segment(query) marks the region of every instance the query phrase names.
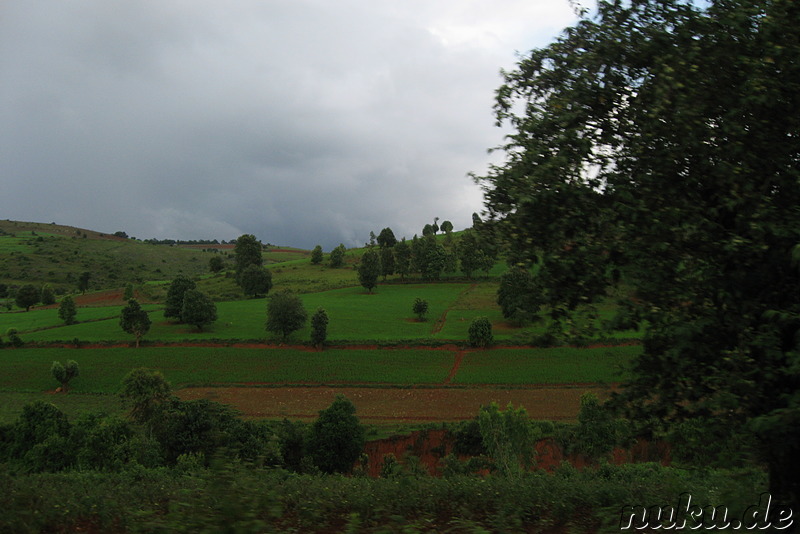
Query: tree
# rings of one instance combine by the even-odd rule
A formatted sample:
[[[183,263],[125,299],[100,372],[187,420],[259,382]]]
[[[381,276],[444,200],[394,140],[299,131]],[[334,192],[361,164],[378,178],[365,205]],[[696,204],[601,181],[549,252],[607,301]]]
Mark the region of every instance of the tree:
[[[126,307],[122,308],[120,319],[120,327],[127,333],[134,335],[137,349],[139,346],[140,340],[149,330],[151,325],[151,321],[147,312],[143,310],[136,299],[130,299]]]
[[[429,305],[427,301],[423,299],[419,298],[415,298],[412,306],[412,310],[415,315],[417,315],[419,321],[425,321],[425,315],[428,313]]]
[[[234,248],[234,255],[235,271],[237,283],[241,284],[241,275],[248,266],[253,265],[260,267],[263,265],[262,246],[261,242],[257,240],[255,236],[251,234],[244,234],[237,239]]]
[[[480,347],[485,348],[491,345],[493,341],[492,326],[487,317],[476,317],[471,323],[468,330],[468,340],[470,345],[474,347]]]
[[[52,287],[50,284],[46,284],[42,287],[41,294],[41,301],[44,306],[55,304],[56,301],[54,292]]]
[[[450,234],[453,230],[453,224],[448,220],[444,220],[440,226],[441,231],[445,232],[445,234]]]
[[[209,258],[209,268],[210,272],[214,273],[218,273],[225,269],[225,263],[222,257],[216,255]]]
[[[26,312],[29,311],[30,307],[34,305],[40,301],[40,293],[32,284],[26,284],[18,289],[15,297],[15,301],[18,307],[25,308]]]
[[[245,294],[253,297],[257,297],[261,295],[266,295],[272,287],[272,276],[269,270],[259,266],[252,264],[245,268],[240,277],[240,284]]]
[[[138,423],[147,423],[151,421],[161,406],[172,398],[170,385],[160,371],[144,368],[137,368],[129,372],[123,379],[119,395],[131,409],[130,415],[132,419]]]
[[[91,277],[91,272],[84,272],[79,276],[78,283],[78,289],[83,295],[88,290]],[[85,233],[84,236],[85,238]]]
[[[134,286],[132,283],[128,283],[125,288],[123,296],[123,300],[127,301],[133,298],[135,298],[135,293]]]
[[[76,320],[77,312],[76,306],[73,298],[70,294],[62,298],[62,300],[60,304],[58,313],[59,317],[65,324],[70,325],[75,324]]]
[[[79,368],[77,363],[73,360],[67,360],[66,364],[64,365],[57,361],[53,361],[51,368],[51,373],[56,380],[61,384],[61,391],[65,393],[68,391],[69,383],[71,380],[79,375]]]
[[[382,271],[380,256],[378,252],[372,248],[365,251],[358,266],[358,277],[361,285],[370,292],[377,285],[377,281]]]
[[[196,288],[196,283],[185,275],[177,275],[171,283],[168,289],[165,303],[164,314],[164,318],[175,318],[181,321],[181,314],[185,292]]]
[[[542,305],[541,288],[529,269],[519,266],[515,266],[500,276],[500,285],[497,292],[497,302],[504,317],[522,325],[535,319]]]
[[[320,307],[314,314],[311,319],[311,339],[312,345],[319,348],[323,348],[327,338],[327,327],[329,320],[326,310]]]
[[[267,313],[266,330],[280,335],[284,341],[293,332],[303,327],[307,319],[307,313],[300,298],[295,294],[288,290],[283,290],[273,295],[270,299],[267,308]]]
[[[411,265],[411,249],[404,237],[402,240],[393,247],[395,272],[400,274],[402,280],[410,273]]]
[[[181,315],[182,322],[196,326],[200,332],[205,326],[217,320],[217,313],[216,306],[210,297],[199,291],[192,289],[185,291]]]
[[[309,446],[314,463],[323,473],[349,473],[362,452],[365,442],[365,429],[355,414],[356,410],[352,402],[342,395],[337,395],[332,404],[326,409],[319,412],[319,417],[312,427]]]
[[[435,232],[432,225],[430,224],[426,224],[423,228],[422,233],[423,237],[434,236]]]
[[[481,406],[478,417],[478,421],[483,444],[501,474],[517,477],[533,465],[536,435],[533,430],[526,410],[522,407],[514,408],[510,402],[505,411],[501,411],[497,403],[493,402],[487,406]]]
[[[771,495],[796,509],[800,506],[800,402],[797,340],[800,334],[800,181],[800,63],[800,45],[796,29],[800,6],[796,1],[711,0],[700,4],[687,0],[645,0],[634,2],[600,2],[595,17],[581,20],[550,45],[524,57],[497,91],[497,122],[514,128],[504,148],[508,158],[483,178],[488,215],[508,248],[531,260],[540,256],[543,287],[550,300],[569,312],[579,304],[594,301],[621,275],[637,296],[629,302],[632,316],[646,328],[642,353],[615,404],[630,417],[664,424],[711,417],[756,437],[769,470]]]
[[[316,245],[312,251],[311,256],[311,263],[314,265],[318,265],[322,263],[323,259],[323,251],[321,245]]]
[[[388,227],[383,229],[382,229],[377,238],[378,245],[382,248],[392,248],[397,244],[397,240],[392,230]]]
[[[335,248],[331,252],[329,256],[329,266],[333,268],[341,267],[344,263],[344,257],[346,249],[342,243]]]
[[[461,270],[469,279],[477,271],[482,270],[488,273],[494,264],[494,257],[488,249],[478,237],[474,230],[465,230],[461,235],[456,246],[456,254],[460,263]]]
[[[395,257],[393,249],[388,247],[380,248],[379,254],[380,258],[381,272],[384,282],[388,276],[394,274],[395,270]]]

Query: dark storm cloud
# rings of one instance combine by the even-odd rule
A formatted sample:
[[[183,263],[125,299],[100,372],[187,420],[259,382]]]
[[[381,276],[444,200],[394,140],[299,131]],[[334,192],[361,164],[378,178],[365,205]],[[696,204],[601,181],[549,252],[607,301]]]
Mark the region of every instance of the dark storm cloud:
[[[469,225],[471,213],[481,209],[480,191],[465,175],[486,170],[486,149],[500,142],[502,133],[492,127],[491,106],[500,68],[513,66],[515,51],[542,45],[572,18],[567,1],[527,2],[522,0],[450,1],[235,1],[45,2],[14,0],[0,5],[0,171],[4,183],[0,217],[77,225],[103,231],[124,230],[135,237],[232,239],[242,233],[253,233],[266,242],[303,246],[359,245],[386,225],[409,237],[435,216],[452,220],[457,228]]]

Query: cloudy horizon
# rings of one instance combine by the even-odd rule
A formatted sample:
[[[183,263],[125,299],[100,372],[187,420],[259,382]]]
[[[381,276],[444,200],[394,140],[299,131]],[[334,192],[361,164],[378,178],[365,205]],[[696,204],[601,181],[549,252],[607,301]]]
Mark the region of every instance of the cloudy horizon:
[[[568,0],[405,0],[324,2],[320,0],[214,2],[209,0],[36,2],[11,0],[0,5],[0,171],[4,184],[0,202],[0,218],[66,224],[105,232],[124,231],[141,239],[232,239],[246,232],[273,244],[306,247],[359,246],[387,225],[398,235],[410,237],[435,217],[452,221],[457,230],[471,225],[471,213],[482,210],[481,190],[467,175],[485,173],[493,157],[486,150],[502,142],[503,131],[495,127],[492,107],[501,69],[513,68],[518,54],[547,44],[576,18]]]

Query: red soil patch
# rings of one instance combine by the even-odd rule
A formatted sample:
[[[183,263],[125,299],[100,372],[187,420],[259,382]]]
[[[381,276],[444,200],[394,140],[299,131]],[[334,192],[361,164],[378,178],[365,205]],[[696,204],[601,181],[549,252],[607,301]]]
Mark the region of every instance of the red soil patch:
[[[509,402],[526,408],[531,418],[539,420],[575,420],[580,406],[580,396],[587,392],[595,393],[601,399],[607,398],[610,390],[592,385],[577,386],[569,385],[555,386],[551,385],[517,389],[471,388],[408,388],[344,387],[209,387],[185,388],[176,393],[184,400],[207,399],[231,405],[247,417],[266,418],[315,419],[320,411],[328,407],[337,394],[343,394],[355,404],[359,418],[368,421],[395,421],[412,422],[435,421],[455,421],[473,418],[478,413],[480,406],[495,402],[505,407]]]

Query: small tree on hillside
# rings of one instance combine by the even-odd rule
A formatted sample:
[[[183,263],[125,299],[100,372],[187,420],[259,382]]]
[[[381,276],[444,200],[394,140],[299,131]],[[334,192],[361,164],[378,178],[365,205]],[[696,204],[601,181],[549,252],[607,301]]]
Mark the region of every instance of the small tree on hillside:
[[[263,266],[262,246],[261,242],[257,240],[255,236],[251,234],[246,234],[239,237],[236,241],[234,252],[235,270],[237,283],[241,283],[241,276],[245,269],[250,265],[255,265],[259,267]]]
[[[139,348],[140,340],[149,330],[151,325],[151,321],[147,312],[142,309],[136,299],[131,299],[121,312],[120,323],[121,328],[127,333],[134,335],[136,348]]]
[[[356,409],[352,402],[342,395],[337,395],[336,399],[326,410],[320,411],[318,420],[313,424],[309,441],[309,447],[315,465],[325,473],[349,473],[362,452],[365,442],[365,429],[355,414]]]
[[[27,284],[18,289],[15,297],[15,301],[18,307],[23,308],[27,311],[29,311],[30,307],[39,302],[41,294],[32,284]]]
[[[133,298],[135,298],[135,293],[134,286],[132,283],[128,283],[125,288],[123,296],[123,300],[127,301]]]
[[[77,312],[76,306],[73,298],[70,294],[62,298],[62,300],[60,304],[58,313],[59,317],[65,324],[70,325],[75,324]]]
[[[253,264],[246,267],[241,274],[240,280],[240,284],[245,294],[253,297],[257,297],[261,295],[266,295],[272,287],[272,275],[269,270]]]
[[[289,290],[285,290],[277,293],[271,297],[267,307],[267,313],[266,330],[281,335],[283,341],[293,332],[303,327],[307,319],[307,313],[300,298]]]
[[[67,360],[66,365],[62,365],[59,361],[53,361],[51,368],[51,372],[53,376],[61,385],[61,391],[65,393],[68,391],[69,383],[71,380],[79,375],[78,363],[73,360]]]
[[[180,321],[183,304],[184,296],[187,290],[195,289],[196,283],[185,275],[178,275],[172,281],[168,289],[165,303],[164,314],[164,318],[175,318]]]
[[[329,266],[333,268],[341,267],[344,263],[344,258],[346,250],[343,244],[341,244],[334,248],[331,252],[329,256]]]
[[[385,247],[380,249],[379,253],[380,257],[381,269],[381,274],[384,280],[385,281],[388,276],[394,274],[395,270],[395,258],[393,248]]]
[[[440,226],[441,231],[445,232],[445,234],[450,234],[453,230],[453,224],[448,220],[444,220]]]
[[[217,320],[217,312],[215,304],[210,297],[199,291],[193,289],[185,292],[184,299],[181,314],[181,318],[182,322],[196,326],[200,332],[205,326]]]
[[[314,314],[311,319],[311,339],[312,345],[321,349],[324,347],[327,337],[327,327],[329,320],[326,310],[320,307]]]
[[[377,285],[377,281],[382,272],[380,255],[376,250],[371,248],[364,253],[358,267],[358,277],[361,285],[370,292]]]
[[[394,255],[394,268],[396,273],[400,275],[402,280],[410,273],[411,263],[411,248],[404,238],[393,247]]]
[[[515,408],[509,403],[505,411],[501,411],[497,403],[493,402],[488,406],[482,406],[478,416],[478,420],[483,444],[501,474],[508,476],[519,476],[528,468],[532,466],[534,459],[533,455],[536,436],[531,425],[527,412],[523,407]]]
[[[88,290],[91,277],[91,272],[84,272],[79,276],[78,283],[78,289],[84,294]],[[83,237],[86,237],[85,233]]]
[[[311,256],[311,263],[314,265],[318,265],[322,263],[323,259],[323,251],[321,245],[316,245],[312,251]]]
[[[41,293],[41,300],[42,304],[46,306],[50,305],[55,304],[56,300],[55,298],[55,294],[51,285],[46,283],[42,288]]]
[[[394,247],[397,242],[397,240],[392,230],[389,227],[382,229],[380,233],[377,238],[378,245],[382,248],[390,248]]]
[[[479,347],[486,348],[493,343],[492,325],[487,317],[477,317],[471,323],[468,332],[469,344],[474,347]]]
[[[160,406],[171,399],[171,387],[160,371],[143,368],[139,368],[131,371],[124,377],[119,395],[127,405],[131,407],[130,417],[138,423],[146,423],[150,422]]]
[[[417,315],[419,321],[426,321],[425,316],[428,312],[429,306],[427,301],[417,297],[414,301],[412,308],[414,314]]]
[[[209,258],[209,268],[210,272],[214,273],[218,273],[225,269],[225,262],[221,256],[216,255]]]

